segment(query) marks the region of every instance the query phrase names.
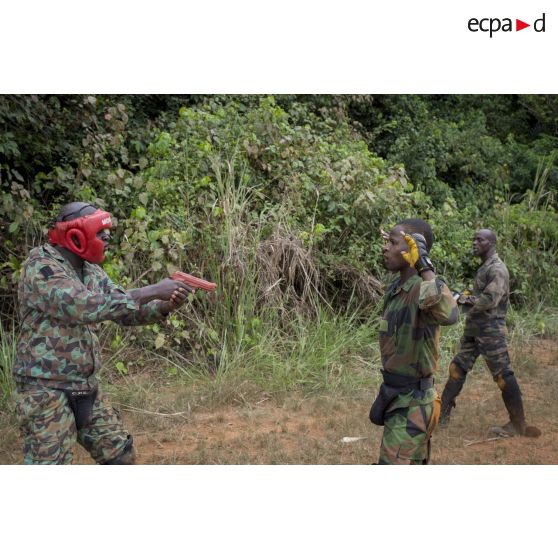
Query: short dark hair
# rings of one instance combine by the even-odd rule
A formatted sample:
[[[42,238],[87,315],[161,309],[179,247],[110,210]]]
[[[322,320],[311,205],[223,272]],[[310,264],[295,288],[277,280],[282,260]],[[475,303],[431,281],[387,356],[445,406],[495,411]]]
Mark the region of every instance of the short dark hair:
[[[434,240],[434,236],[431,228],[429,224],[425,221],[421,219],[417,218],[413,218],[409,219],[404,219],[396,224],[404,228],[405,232],[421,234],[425,238],[428,250],[431,250]]]
[[[55,219],[55,222],[62,222],[75,219],[82,216],[82,211],[90,207],[94,209],[96,208],[91,204],[86,202],[70,202],[62,207],[59,212]]]
[[[481,229],[475,232],[475,234],[481,234],[489,241],[492,246],[495,246],[497,243],[497,239],[496,235],[494,231],[490,229]]]

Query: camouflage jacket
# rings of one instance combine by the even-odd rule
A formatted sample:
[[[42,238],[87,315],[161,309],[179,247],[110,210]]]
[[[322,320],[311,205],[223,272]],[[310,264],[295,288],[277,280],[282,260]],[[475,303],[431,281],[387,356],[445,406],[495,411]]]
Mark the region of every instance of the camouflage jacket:
[[[465,334],[475,336],[487,331],[492,328],[499,330],[505,329],[505,319],[509,298],[509,274],[507,268],[496,252],[492,257],[488,258],[477,271],[472,295],[470,299],[473,303],[466,315]]]
[[[393,373],[414,377],[429,377],[436,372],[439,352],[440,325],[452,325],[458,321],[459,311],[450,291],[444,282],[438,278],[424,282],[420,276],[412,275],[403,285],[399,285],[399,279],[391,284],[385,296],[383,318],[380,323],[379,334],[382,363],[384,370]]]
[[[96,324],[108,320],[124,325],[137,325],[150,323],[164,319],[157,300],[141,306],[122,289],[114,284],[100,266],[84,262],[84,279],[83,284],[70,263],[53,247],[47,244],[31,250],[28,259],[24,262],[18,292],[21,326],[13,372],[17,382],[46,385],[57,389],[77,389],[97,386],[95,374],[101,367],[101,349],[96,332]]]

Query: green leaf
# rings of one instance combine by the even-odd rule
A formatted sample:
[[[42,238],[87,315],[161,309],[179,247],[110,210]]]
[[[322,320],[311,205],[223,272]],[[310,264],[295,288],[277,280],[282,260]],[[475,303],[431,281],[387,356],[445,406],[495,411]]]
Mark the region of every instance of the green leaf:
[[[136,207],[133,213],[135,218],[142,220],[146,217],[146,210],[144,207],[140,206],[139,206],[137,207]]]
[[[314,232],[317,235],[321,235],[326,232],[327,229],[326,228],[323,224],[319,223],[317,223],[315,227]]]
[[[12,222],[9,227],[9,231],[10,233],[14,233],[18,230],[19,226],[19,223],[17,222]]]
[[[213,329],[211,328],[207,328],[207,330],[206,330],[211,340],[215,341],[219,341],[219,336],[217,332]]]
[[[155,348],[158,349],[162,347],[165,343],[166,339],[165,335],[161,333],[159,333],[156,338],[155,341]]]
[[[21,174],[14,169],[11,169],[12,174],[16,177],[16,179],[20,181],[21,182],[25,181],[24,180]]]
[[[128,370],[126,366],[123,362],[119,361],[120,362],[117,362],[115,366],[118,371],[123,374],[127,374]]]

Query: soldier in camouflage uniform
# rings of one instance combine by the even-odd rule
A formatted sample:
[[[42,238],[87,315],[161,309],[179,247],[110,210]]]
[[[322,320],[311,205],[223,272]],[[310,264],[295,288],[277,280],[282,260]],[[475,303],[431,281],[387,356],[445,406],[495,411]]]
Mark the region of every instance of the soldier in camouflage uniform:
[[[370,418],[373,423],[384,426],[379,459],[379,464],[428,464],[430,452],[430,437],[436,425],[439,413],[439,398],[433,385],[433,375],[436,371],[439,349],[440,325],[451,325],[458,321],[458,309],[449,289],[435,274],[428,255],[433,242],[433,236],[429,225],[421,219],[408,219],[395,226],[388,235],[382,232],[386,243],[383,248],[384,265],[389,271],[398,272],[400,276],[390,286],[385,294],[383,315],[379,330],[383,382],[370,412]]]
[[[101,367],[101,348],[96,333],[96,325],[109,319],[122,325],[138,325],[160,321],[185,302],[190,289],[182,283],[168,279],[147,287],[126,291],[114,284],[99,265],[81,257],[75,251],[85,253],[83,244],[97,247],[93,261],[102,261],[109,240],[110,214],[98,211],[89,204],[74,202],[63,207],[54,226],[74,225],[70,247],[48,244],[32,249],[23,267],[19,288],[21,330],[14,367],[16,411],[24,442],[24,464],[71,464],[76,440],[86,449],[98,464],[132,464],[135,456],[132,436],[124,429],[120,416],[99,390],[96,373]],[[81,229],[85,219],[97,221],[99,230]]]
[[[507,268],[496,252],[496,235],[487,228],[476,232],[473,239],[473,254],[483,261],[477,272],[472,295],[461,295],[458,302],[463,305],[466,312],[465,328],[458,354],[453,359],[449,367],[449,376],[442,395],[441,423],[445,425],[449,423],[450,413],[470,371],[479,355],[483,356],[490,371],[501,392],[510,420],[505,426],[492,428],[490,433],[502,436],[526,435],[535,437],[541,433],[537,428],[530,426],[526,427],[521,392],[510,363],[506,339],[507,331],[505,321],[509,298],[509,276]]]

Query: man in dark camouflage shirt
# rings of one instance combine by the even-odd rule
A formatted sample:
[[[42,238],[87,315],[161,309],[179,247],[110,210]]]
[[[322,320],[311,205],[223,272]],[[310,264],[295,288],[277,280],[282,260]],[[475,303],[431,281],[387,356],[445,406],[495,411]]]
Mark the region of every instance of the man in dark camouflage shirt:
[[[505,426],[492,428],[490,433],[502,436],[526,435],[536,437],[541,433],[536,427],[526,426],[521,391],[511,366],[506,339],[507,331],[505,321],[509,298],[509,276],[507,268],[496,252],[496,235],[487,228],[476,232],[473,239],[473,254],[483,261],[476,275],[473,293],[459,298],[466,312],[465,328],[458,354],[453,359],[449,367],[449,376],[442,397],[441,424],[448,424],[452,407],[455,407],[455,400],[461,391],[467,376],[479,355],[483,356],[490,371],[501,392],[510,420]]]
[[[374,424],[384,426],[378,464],[426,464],[429,460],[431,435],[436,425],[439,414],[439,398],[433,385],[433,376],[436,371],[439,351],[440,325],[451,325],[458,321],[458,309],[450,291],[443,281],[436,277],[428,255],[433,242],[433,236],[429,224],[420,219],[409,219],[401,222],[393,228],[389,234],[382,233],[386,242],[383,248],[384,266],[390,271],[399,273],[398,279],[391,284],[385,295],[383,316],[380,322],[379,335],[383,381],[377,398],[370,411],[370,418]]]
[[[24,442],[24,464],[71,464],[76,439],[99,464],[132,464],[135,457],[132,437],[123,427],[120,417],[100,392],[96,375],[101,366],[101,348],[96,333],[96,325],[109,319],[122,325],[139,325],[160,321],[184,303],[190,290],[184,283],[166,279],[147,287],[126,291],[115,285],[97,263],[103,260],[110,236],[110,215],[82,202],[75,202],[62,207],[49,238],[59,238],[55,245],[47,244],[33,249],[23,266],[19,289],[21,329],[13,371],[16,383],[16,411]],[[70,240],[52,235],[56,227],[61,227]]]

